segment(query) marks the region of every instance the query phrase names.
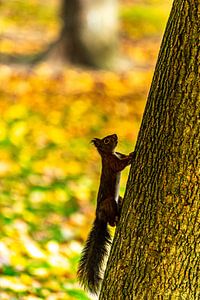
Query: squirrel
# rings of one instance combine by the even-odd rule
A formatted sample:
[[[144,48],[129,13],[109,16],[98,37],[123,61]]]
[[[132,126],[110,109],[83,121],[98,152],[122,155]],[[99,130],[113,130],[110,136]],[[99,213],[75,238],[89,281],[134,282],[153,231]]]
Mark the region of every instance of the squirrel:
[[[129,165],[135,156],[135,152],[130,153],[128,156],[114,151],[118,143],[118,138],[116,134],[112,134],[101,139],[95,138],[91,141],[97,149],[102,159],[102,169],[98,194],[97,199],[96,216],[92,228],[82,251],[77,273],[78,279],[80,283],[85,289],[94,294],[98,294],[102,280],[101,275],[105,257],[108,255],[108,247],[111,243],[111,236],[108,228],[108,224],[111,226],[116,226],[119,220],[120,215],[122,198],[119,195],[119,191],[120,173],[125,167]]]

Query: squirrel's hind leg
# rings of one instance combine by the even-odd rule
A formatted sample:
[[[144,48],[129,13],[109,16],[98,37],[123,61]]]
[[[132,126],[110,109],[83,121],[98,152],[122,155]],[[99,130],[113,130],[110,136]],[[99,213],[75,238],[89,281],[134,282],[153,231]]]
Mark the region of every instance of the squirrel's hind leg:
[[[123,199],[120,195],[118,198],[118,211],[119,217],[121,214],[121,212],[123,204]]]
[[[116,223],[118,223],[121,215],[122,205],[123,207],[123,201],[124,199],[120,196],[119,195],[117,204],[118,208],[118,212],[117,216]]]

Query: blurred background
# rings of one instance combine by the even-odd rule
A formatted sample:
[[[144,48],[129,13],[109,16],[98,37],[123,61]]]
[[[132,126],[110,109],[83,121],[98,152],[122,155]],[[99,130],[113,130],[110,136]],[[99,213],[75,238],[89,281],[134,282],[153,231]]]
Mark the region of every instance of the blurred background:
[[[100,173],[100,158],[89,141],[94,137],[101,137],[117,132],[119,139],[118,151],[126,154],[133,151],[154,69],[162,36],[171,7],[171,0],[119,0],[86,0],[62,1],[50,0],[8,1],[0,0],[0,190],[0,300],[32,300],[93,299],[79,288],[76,278],[76,269],[81,250],[94,218],[95,205]],[[123,196],[129,169],[123,172],[120,191]]]

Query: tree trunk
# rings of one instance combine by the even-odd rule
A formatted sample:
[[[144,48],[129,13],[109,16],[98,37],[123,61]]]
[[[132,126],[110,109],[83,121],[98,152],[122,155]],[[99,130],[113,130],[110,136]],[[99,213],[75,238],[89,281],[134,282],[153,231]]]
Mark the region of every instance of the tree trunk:
[[[200,78],[198,69],[200,59],[199,34],[200,24],[199,19],[200,7],[197,0],[175,0],[171,12],[162,44],[142,123],[136,146],[136,161],[131,167],[120,223],[117,228],[106,270],[100,296],[100,300],[113,299],[117,300],[132,299],[138,300],[175,299],[195,300],[200,299],[200,274],[199,270],[200,230],[200,207],[199,194],[198,159],[200,135],[199,130],[200,101]]]
[[[99,68],[109,68],[113,66],[116,58],[117,40],[117,23],[118,19],[117,12],[117,0],[72,0],[63,0],[61,10],[61,15],[63,23],[63,27],[59,39],[50,50],[49,54],[53,59],[58,58],[73,63]]]

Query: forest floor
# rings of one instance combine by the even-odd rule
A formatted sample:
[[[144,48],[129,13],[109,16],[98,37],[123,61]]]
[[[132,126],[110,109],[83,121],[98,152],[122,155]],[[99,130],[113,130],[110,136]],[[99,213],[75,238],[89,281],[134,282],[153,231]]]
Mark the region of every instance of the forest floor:
[[[0,300],[44,300],[93,299],[82,291],[76,280],[76,270],[80,252],[93,220],[100,168],[100,159],[89,141],[94,137],[102,137],[108,134],[117,133],[119,137],[119,151],[126,153],[133,151],[152,77],[163,32],[170,9],[171,1],[136,1],[133,6],[129,0],[120,3],[120,52],[132,61],[133,67],[127,71],[115,72],[102,70],[94,71],[71,66],[58,71],[55,67],[43,61],[34,68],[23,64],[8,63],[7,57],[36,53],[45,47],[58,36],[60,25],[58,17],[58,1],[24,1],[17,1],[1,1],[0,6],[2,17],[0,21],[0,49],[1,53],[0,76],[0,231]],[[123,173],[120,192],[124,193],[128,170]]]

